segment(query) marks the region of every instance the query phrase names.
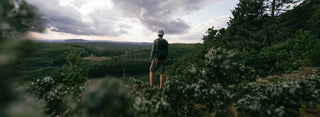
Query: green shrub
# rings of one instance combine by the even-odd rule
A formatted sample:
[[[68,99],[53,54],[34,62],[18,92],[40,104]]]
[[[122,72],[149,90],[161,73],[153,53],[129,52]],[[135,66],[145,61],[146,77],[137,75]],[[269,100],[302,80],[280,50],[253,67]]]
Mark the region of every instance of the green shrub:
[[[72,87],[76,89],[77,88],[81,86],[87,81],[86,74],[85,70],[83,70],[83,66],[81,56],[80,58],[80,54],[78,54],[73,51],[67,55],[66,59],[68,63],[69,64],[67,64],[63,66],[63,70],[64,70],[61,76],[62,76],[62,80],[63,84],[67,86],[68,87]]]
[[[91,80],[96,80],[97,84],[91,84],[84,92],[81,99],[82,100],[78,107],[77,108],[77,113],[74,114],[74,116],[102,116],[123,117],[131,117],[134,115],[133,106],[133,101],[131,96],[127,91],[124,86],[121,80],[113,78],[106,78],[104,79],[93,79]]]
[[[218,48],[213,48],[209,50],[208,54],[205,55],[205,65],[206,65],[202,71],[201,70],[203,78],[208,78],[209,83],[210,82],[221,83],[225,85],[239,83],[243,81],[244,80],[250,81],[254,81],[255,79],[254,69],[250,67],[245,66],[235,59],[236,55],[234,51],[227,51],[226,49]]]
[[[72,51],[66,58],[68,62],[68,64],[63,67],[62,80],[63,81],[55,80],[53,78],[49,76],[42,79],[36,79],[36,81],[31,81],[27,83],[27,91],[34,94],[36,98],[44,100],[46,104],[46,113],[51,116],[71,116],[74,110],[71,105],[74,105],[80,102],[80,100],[81,94],[84,89],[86,85],[87,78],[84,76],[83,71],[80,65],[81,65],[81,60],[80,55],[75,53]]]

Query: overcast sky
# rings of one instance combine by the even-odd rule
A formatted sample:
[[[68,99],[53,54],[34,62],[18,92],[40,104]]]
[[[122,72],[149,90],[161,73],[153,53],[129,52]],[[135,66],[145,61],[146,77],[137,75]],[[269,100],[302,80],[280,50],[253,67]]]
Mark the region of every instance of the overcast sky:
[[[231,12],[239,1],[237,0],[25,0],[30,4],[35,6],[43,17],[46,30],[42,33],[34,32],[30,32],[28,36],[35,39],[45,39],[49,40],[64,39],[75,39],[98,40],[126,41],[133,42],[153,42],[153,40],[157,38],[156,32],[162,28],[165,32],[165,38],[171,43],[195,43],[202,42],[201,38],[205,33],[208,28],[213,26],[217,29],[227,27],[227,22],[231,16]]]

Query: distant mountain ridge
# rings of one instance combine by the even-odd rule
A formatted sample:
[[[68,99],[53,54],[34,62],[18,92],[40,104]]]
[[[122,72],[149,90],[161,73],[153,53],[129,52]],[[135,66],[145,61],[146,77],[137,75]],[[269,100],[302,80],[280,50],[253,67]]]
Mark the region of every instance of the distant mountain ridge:
[[[90,42],[90,41],[82,39],[69,39],[65,40],[62,41],[66,42]]]

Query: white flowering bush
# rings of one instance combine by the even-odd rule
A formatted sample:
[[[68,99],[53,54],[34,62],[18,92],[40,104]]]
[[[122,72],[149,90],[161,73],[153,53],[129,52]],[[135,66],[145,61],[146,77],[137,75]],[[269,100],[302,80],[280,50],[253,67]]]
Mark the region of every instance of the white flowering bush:
[[[320,82],[320,74],[316,73],[319,71],[315,71],[314,74],[306,78],[302,81],[291,81],[277,82],[270,84],[244,84],[236,86],[237,91],[234,91],[239,94],[236,103],[237,110],[239,111],[241,116],[249,115],[252,116],[258,116],[267,117],[271,116],[278,117],[295,116],[299,116],[299,109],[306,108],[315,108],[316,103],[319,103],[319,99],[320,95],[319,96],[320,87],[316,87]]]
[[[133,107],[134,110],[137,116],[155,116],[153,115],[162,116],[169,116],[170,106],[166,99],[167,99],[167,96],[161,91],[159,91],[159,89],[155,87],[150,87],[148,84],[138,80],[131,78],[125,83],[130,87],[127,87],[130,92],[132,95],[134,100]]]
[[[209,50],[209,51],[205,56],[205,64],[206,66],[201,70],[202,77],[209,80],[209,82],[220,83],[224,85],[239,83],[243,81],[244,80],[250,81],[254,81],[255,79],[254,69],[252,69],[252,68],[239,63],[240,62],[235,60],[236,57],[235,52],[220,48],[213,48]],[[191,70],[194,71],[196,70]]]
[[[165,114],[166,116],[166,112],[169,112],[169,103],[166,101],[165,96],[161,96],[160,94],[156,94],[149,99],[142,95],[136,97],[133,106],[135,111],[137,111],[139,115],[155,115],[155,114],[164,116]]]
[[[46,96],[47,95],[47,91],[51,90],[51,88],[52,90],[55,84],[55,82],[53,78],[49,76],[46,77],[42,79],[36,79],[35,81],[29,82],[28,81],[27,87],[28,91],[33,93],[35,94],[37,98],[42,98]]]
[[[27,83],[27,91],[31,93],[35,94],[38,99],[42,99],[46,104],[46,114],[47,112],[50,116],[65,115],[69,115],[72,113],[73,109],[71,106],[72,104],[81,102],[80,101],[81,93],[79,93],[79,89],[80,91],[84,90],[84,89],[86,85],[81,86],[76,89],[73,87],[69,87],[65,85],[62,83],[57,83],[49,76],[42,79],[37,79],[36,81],[30,82]]]
[[[135,110],[140,115],[144,115],[175,116],[196,116],[201,114],[211,112],[218,116],[220,115],[222,116],[226,114],[225,110],[227,102],[225,99],[229,99],[228,100],[234,96],[230,91],[224,89],[222,85],[216,84],[210,85],[206,80],[200,79],[194,83],[186,83],[186,79],[181,79],[181,77],[171,77],[166,84],[164,89],[159,91],[159,88],[149,87],[147,84],[131,78],[130,84],[130,88],[135,99],[133,106]],[[226,95],[221,95],[225,93]]]
[[[72,52],[68,54],[67,59],[68,64],[63,67],[64,72],[62,74],[62,81],[56,81],[51,77],[50,76],[40,79],[36,79],[35,81],[31,81],[27,83],[27,91],[36,95],[34,96],[39,99],[43,99],[46,104],[46,113],[51,116],[67,116],[72,114],[75,108],[75,105],[81,101],[81,94],[84,89],[85,89],[86,85],[87,78],[85,76],[81,67],[81,59],[78,53]]]
[[[78,106],[77,107],[77,111],[74,116],[84,116],[93,117],[100,116],[121,117],[129,117],[133,116],[135,111],[133,111],[133,100],[130,94],[128,93],[121,80],[113,78],[106,78],[104,79],[92,79],[94,80],[98,80],[96,84],[85,89],[81,99],[82,100]]]
[[[227,116],[227,114],[233,113],[231,107],[235,110],[237,115],[241,117],[244,116],[278,117],[295,116],[300,116],[300,109],[308,109],[315,108],[317,103],[320,103],[319,96],[320,98],[320,75],[318,70],[315,70],[313,75],[307,77],[300,81],[280,81],[269,83],[242,83],[227,85],[223,85],[219,83],[212,83],[203,78],[198,78],[196,82],[188,82],[182,77],[170,77],[163,90],[159,90],[156,88],[150,88],[147,84],[132,78],[130,85],[131,93],[134,97],[134,102],[133,106],[135,111],[139,113],[139,115],[157,115],[165,113],[163,116]]]

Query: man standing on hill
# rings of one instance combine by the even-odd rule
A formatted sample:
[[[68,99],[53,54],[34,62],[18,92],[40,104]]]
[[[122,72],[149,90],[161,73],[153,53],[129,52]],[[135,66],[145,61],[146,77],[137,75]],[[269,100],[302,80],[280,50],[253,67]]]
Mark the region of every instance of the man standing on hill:
[[[151,52],[151,57],[150,74],[150,86],[152,86],[153,72],[156,72],[154,71],[158,70],[160,74],[160,90],[162,87],[163,74],[165,70],[165,59],[167,58],[168,54],[168,42],[164,39],[163,38],[164,32],[163,30],[159,30],[158,33],[158,38],[154,40]]]

